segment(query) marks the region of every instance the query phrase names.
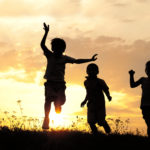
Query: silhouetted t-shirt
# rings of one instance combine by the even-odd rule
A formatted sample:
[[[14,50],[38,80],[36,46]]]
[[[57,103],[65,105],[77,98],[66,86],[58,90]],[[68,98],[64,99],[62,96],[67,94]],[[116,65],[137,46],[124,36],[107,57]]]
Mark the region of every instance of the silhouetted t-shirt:
[[[49,53],[47,50],[47,52],[43,54],[46,56],[47,60],[47,66],[46,71],[44,77],[46,79],[52,81],[64,82],[65,68],[65,64],[68,63],[74,63],[75,61],[75,59],[71,57],[65,55],[59,56],[60,57],[54,55],[54,53],[53,53],[49,51]]]
[[[145,106],[150,106],[150,79],[145,77],[140,78],[139,80],[141,84],[142,91],[141,104],[141,108]]]
[[[93,105],[94,103],[95,107],[100,107],[98,108],[103,107],[101,108],[105,107],[105,100],[103,92],[108,91],[109,88],[108,87],[104,80],[103,80],[99,78],[97,78],[91,79],[87,77],[87,81],[86,79],[84,83],[86,89],[88,102],[87,106],[89,106],[91,104]]]

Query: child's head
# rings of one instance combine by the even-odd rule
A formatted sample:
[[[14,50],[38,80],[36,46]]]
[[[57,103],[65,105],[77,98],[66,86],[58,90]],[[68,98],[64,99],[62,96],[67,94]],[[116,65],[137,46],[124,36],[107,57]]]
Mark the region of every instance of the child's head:
[[[99,72],[99,70],[97,65],[93,63],[92,63],[88,65],[87,68],[86,73],[87,71],[88,76],[97,76],[97,75]]]
[[[62,55],[66,48],[66,44],[64,40],[60,38],[54,38],[53,40],[52,38],[51,45],[52,50],[55,54]]]
[[[149,60],[146,64],[145,71],[148,77],[150,77],[150,62]]]

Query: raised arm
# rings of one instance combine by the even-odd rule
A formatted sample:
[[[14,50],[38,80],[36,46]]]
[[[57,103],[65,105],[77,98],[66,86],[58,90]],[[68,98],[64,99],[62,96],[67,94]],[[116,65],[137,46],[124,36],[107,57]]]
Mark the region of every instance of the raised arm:
[[[44,35],[41,41],[41,45],[40,43],[42,50],[43,50],[45,54],[50,52],[48,48],[46,47],[45,42],[46,44],[46,40],[49,30],[49,25],[46,25],[44,22],[43,26],[44,24],[44,28],[43,28],[45,31]]]
[[[135,71],[131,70],[129,71],[130,79],[130,87],[133,88],[134,88],[140,85],[142,81],[142,78],[137,81],[134,81],[134,77]]]
[[[74,62],[74,63],[79,64],[93,61],[97,60],[97,57],[95,57],[99,54],[94,54],[96,55],[93,55],[91,59],[76,59]]]

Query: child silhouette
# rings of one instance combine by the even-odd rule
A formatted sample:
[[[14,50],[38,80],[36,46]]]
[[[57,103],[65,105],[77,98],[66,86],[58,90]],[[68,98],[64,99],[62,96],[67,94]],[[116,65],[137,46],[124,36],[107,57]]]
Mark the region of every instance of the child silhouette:
[[[64,77],[65,73],[65,64],[68,63],[74,63],[79,64],[97,60],[96,55],[98,54],[92,55],[94,56],[90,59],[76,59],[62,54],[64,53],[66,48],[66,44],[64,40],[59,38],[56,38],[52,39],[51,44],[51,51],[47,48],[45,44],[46,40],[49,30],[49,25],[46,25],[44,22],[44,27],[45,33],[42,39],[41,43],[41,47],[47,59],[47,65],[46,72],[44,76],[44,77],[47,81],[44,83],[45,87],[45,105],[44,103],[45,116],[42,127],[44,129],[49,129],[49,115],[51,107],[51,103],[54,102],[55,109],[56,113],[60,113],[61,111],[61,107],[65,102],[66,99],[65,94],[65,89],[66,89]]]
[[[84,83],[86,90],[86,95],[85,100],[81,103],[81,107],[83,107],[86,103],[88,101],[87,105],[88,109],[87,114],[87,120],[89,124],[93,134],[97,134],[98,132],[95,124],[98,123],[98,125],[103,126],[106,133],[110,133],[111,130],[106,120],[105,121],[106,113],[105,104],[105,100],[103,92],[104,92],[109,100],[110,102],[112,98],[110,95],[109,90],[109,89],[104,80],[101,79],[97,77],[97,75],[99,72],[98,66],[97,65],[92,63],[87,66],[87,72],[88,76],[85,78],[87,78]]]
[[[142,111],[143,119],[145,120],[147,127],[147,134],[150,139],[150,62],[149,60],[146,64],[145,71],[147,75],[147,77],[142,77],[139,79],[140,80],[134,81],[134,77],[135,71],[131,70],[129,71],[130,77],[130,84],[131,88],[134,88],[140,85],[141,85],[142,90],[141,105],[140,107]]]

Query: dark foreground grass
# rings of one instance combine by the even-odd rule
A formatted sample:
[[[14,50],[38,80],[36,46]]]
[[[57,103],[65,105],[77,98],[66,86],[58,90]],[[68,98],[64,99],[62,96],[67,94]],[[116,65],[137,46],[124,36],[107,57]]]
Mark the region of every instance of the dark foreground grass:
[[[94,136],[94,135],[87,133],[86,133],[79,131],[62,130],[58,131],[25,131],[18,129],[11,130],[7,128],[1,128],[0,131],[0,150],[14,149],[15,150],[80,150],[78,149],[87,150],[101,149],[112,148],[118,149],[129,148],[134,147],[134,149],[141,147],[149,149],[150,145],[150,140],[145,137],[141,136],[137,136],[130,134],[122,135],[116,134],[106,135],[102,133],[98,133],[100,134]]]

